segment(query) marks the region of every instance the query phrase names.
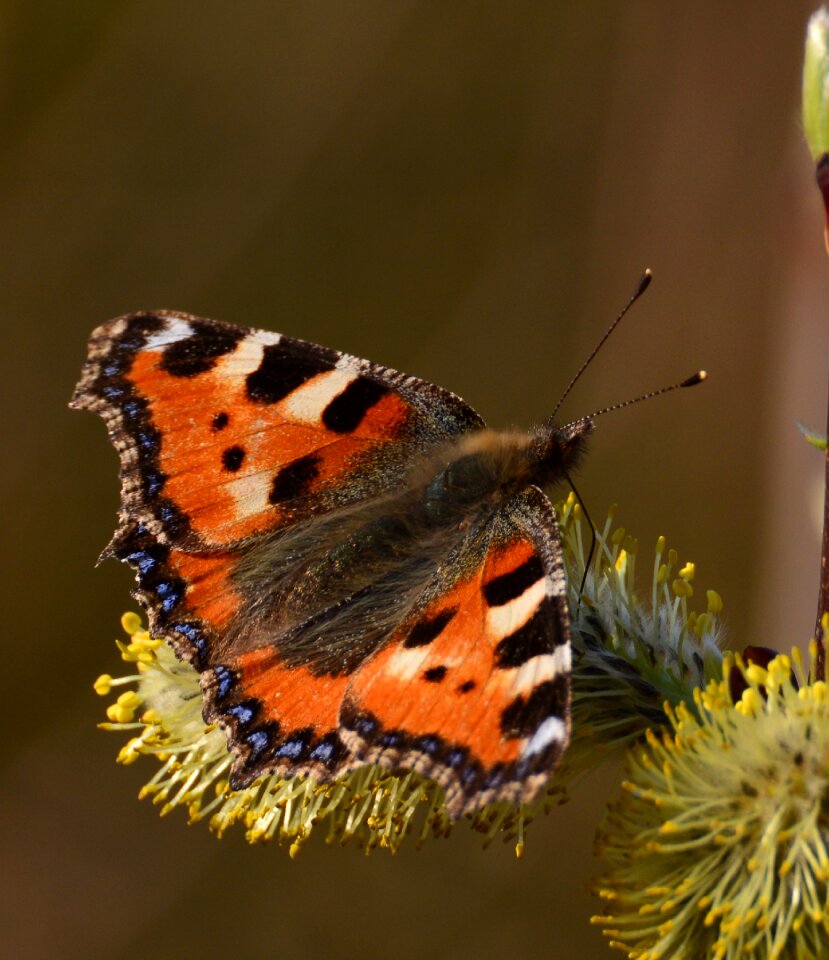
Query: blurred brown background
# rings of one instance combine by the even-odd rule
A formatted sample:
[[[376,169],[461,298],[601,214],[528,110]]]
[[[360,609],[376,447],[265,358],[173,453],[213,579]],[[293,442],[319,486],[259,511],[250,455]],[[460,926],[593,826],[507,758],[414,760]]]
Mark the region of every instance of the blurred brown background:
[[[3,68],[0,203],[4,410],[3,731],[0,955],[18,958],[338,957],[598,957],[610,954],[590,926],[591,837],[610,780],[596,777],[567,808],[532,826],[524,862],[500,845],[485,853],[463,826],[452,839],[393,857],[310,845],[294,863],[281,848],[248,848],[237,834],[222,840],[134,799],[152,766],[115,767],[119,739],[94,729],[105,707],[90,690],[96,674],[117,669],[118,615],[130,606],[128,570],[93,562],[112,531],[117,500],[116,461],[99,421],[65,409],[92,326],[124,311],[165,306],[278,330],[351,351],[437,381],[463,395],[495,426],[527,425],[547,415],[570,375],[650,265],[657,281],[566,405],[572,417],[707,367],[708,385],[601,420],[579,487],[596,518],[617,499],[622,523],[642,538],[643,570],[659,532],[698,564],[698,587],[716,586],[725,597],[730,642],[787,645],[809,637],[816,599],[820,457],[798,440],[793,420],[824,423],[829,267],[821,242],[821,213],[798,123],[800,57],[809,3],[762,0],[752,3],[358,2],[76,2],[5,0],[0,11]]]

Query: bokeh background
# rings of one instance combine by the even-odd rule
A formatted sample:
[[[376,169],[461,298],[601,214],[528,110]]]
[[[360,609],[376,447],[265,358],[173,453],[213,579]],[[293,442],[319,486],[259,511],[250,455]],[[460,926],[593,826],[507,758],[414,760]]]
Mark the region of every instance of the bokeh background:
[[[797,437],[795,419],[820,427],[825,417],[829,264],[822,249],[821,213],[798,121],[800,57],[809,4],[788,0],[669,2],[360,2],[5,0],[0,9],[2,100],[0,147],[0,291],[4,404],[2,730],[0,955],[18,958],[340,957],[598,957],[610,954],[587,919],[598,907],[585,890],[596,870],[590,840],[613,776],[594,777],[569,806],[532,826],[522,863],[507,845],[487,850],[462,826],[451,839],[391,856],[310,844],[295,863],[279,848],[248,848],[237,834],[221,840],[134,799],[151,766],[115,767],[118,738],[95,730],[105,705],[90,690],[96,674],[117,669],[118,616],[128,606],[129,572],[112,563],[92,568],[112,529],[117,502],[116,460],[98,420],[65,409],[93,325],[138,308],[175,308],[313,339],[434,380],[464,396],[495,426],[528,425],[548,414],[571,374],[621,306],[644,266],[653,268],[656,283],[584,378],[563,412],[573,417],[707,367],[709,384],[601,420],[578,485],[595,517],[618,499],[620,521],[642,541],[643,565],[659,532],[699,566],[697,584],[723,593],[729,643],[787,645],[809,638],[816,604],[821,458]]]

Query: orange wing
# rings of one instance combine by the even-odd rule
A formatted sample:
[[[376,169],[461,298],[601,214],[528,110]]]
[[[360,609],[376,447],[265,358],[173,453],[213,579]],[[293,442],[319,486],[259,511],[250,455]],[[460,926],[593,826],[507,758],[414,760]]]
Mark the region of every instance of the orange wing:
[[[253,536],[374,496],[400,483],[416,451],[483,425],[479,416],[459,398],[429,383],[320,346],[265,331],[247,329],[177,313],[163,312],[119,317],[92,333],[89,356],[71,405],[93,410],[103,416],[121,457],[122,519],[141,524],[159,541],[190,551],[233,548]]]
[[[551,505],[539,488],[531,487],[511,499],[481,531],[465,541],[438,571],[416,606],[387,644],[353,675],[346,690],[340,717],[342,740],[357,759],[390,767],[410,768],[445,785],[449,810],[457,815],[496,799],[523,801],[531,799],[552,773],[569,739],[569,619],[558,528]]]

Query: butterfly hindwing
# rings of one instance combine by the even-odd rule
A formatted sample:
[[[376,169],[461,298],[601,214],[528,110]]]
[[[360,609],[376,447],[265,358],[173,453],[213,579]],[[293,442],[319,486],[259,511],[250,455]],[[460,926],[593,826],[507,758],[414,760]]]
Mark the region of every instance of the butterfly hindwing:
[[[482,529],[471,532],[447,559],[387,645],[357,670],[347,687],[340,716],[342,739],[357,759],[389,766],[414,769],[446,786],[448,807],[455,815],[496,799],[529,801],[553,771],[569,739],[570,666],[569,623],[558,528],[553,509],[542,491],[530,486],[505,503]]]
[[[207,715],[217,721],[227,734],[234,758],[230,780],[235,788],[244,787],[265,772],[277,772],[287,777],[306,774],[324,782],[343,774],[354,765],[353,758],[339,736],[338,727],[339,710],[348,677],[319,675],[307,668],[281,663],[272,649],[264,648],[239,654],[228,664],[215,665],[205,672],[202,679]]]

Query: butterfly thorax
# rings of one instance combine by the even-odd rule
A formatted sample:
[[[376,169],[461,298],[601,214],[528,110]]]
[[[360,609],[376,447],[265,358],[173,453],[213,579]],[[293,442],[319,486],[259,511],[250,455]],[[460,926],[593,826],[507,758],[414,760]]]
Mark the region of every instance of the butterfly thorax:
[[[523,488],[553,484],[577,461],[593,424],[586,419],[561,430],[526,433],[483,430],[468,433],[453,443],[426,450],[416,459],[403,485],[385,497],[372,499],[308,521],[250,545],[236,572],[237,587],[248,598],[227,636],[221,653],[274,646],[280,659],[332,675],[351,672],[385,640],[454,546],[486,527],[494,513]]]

